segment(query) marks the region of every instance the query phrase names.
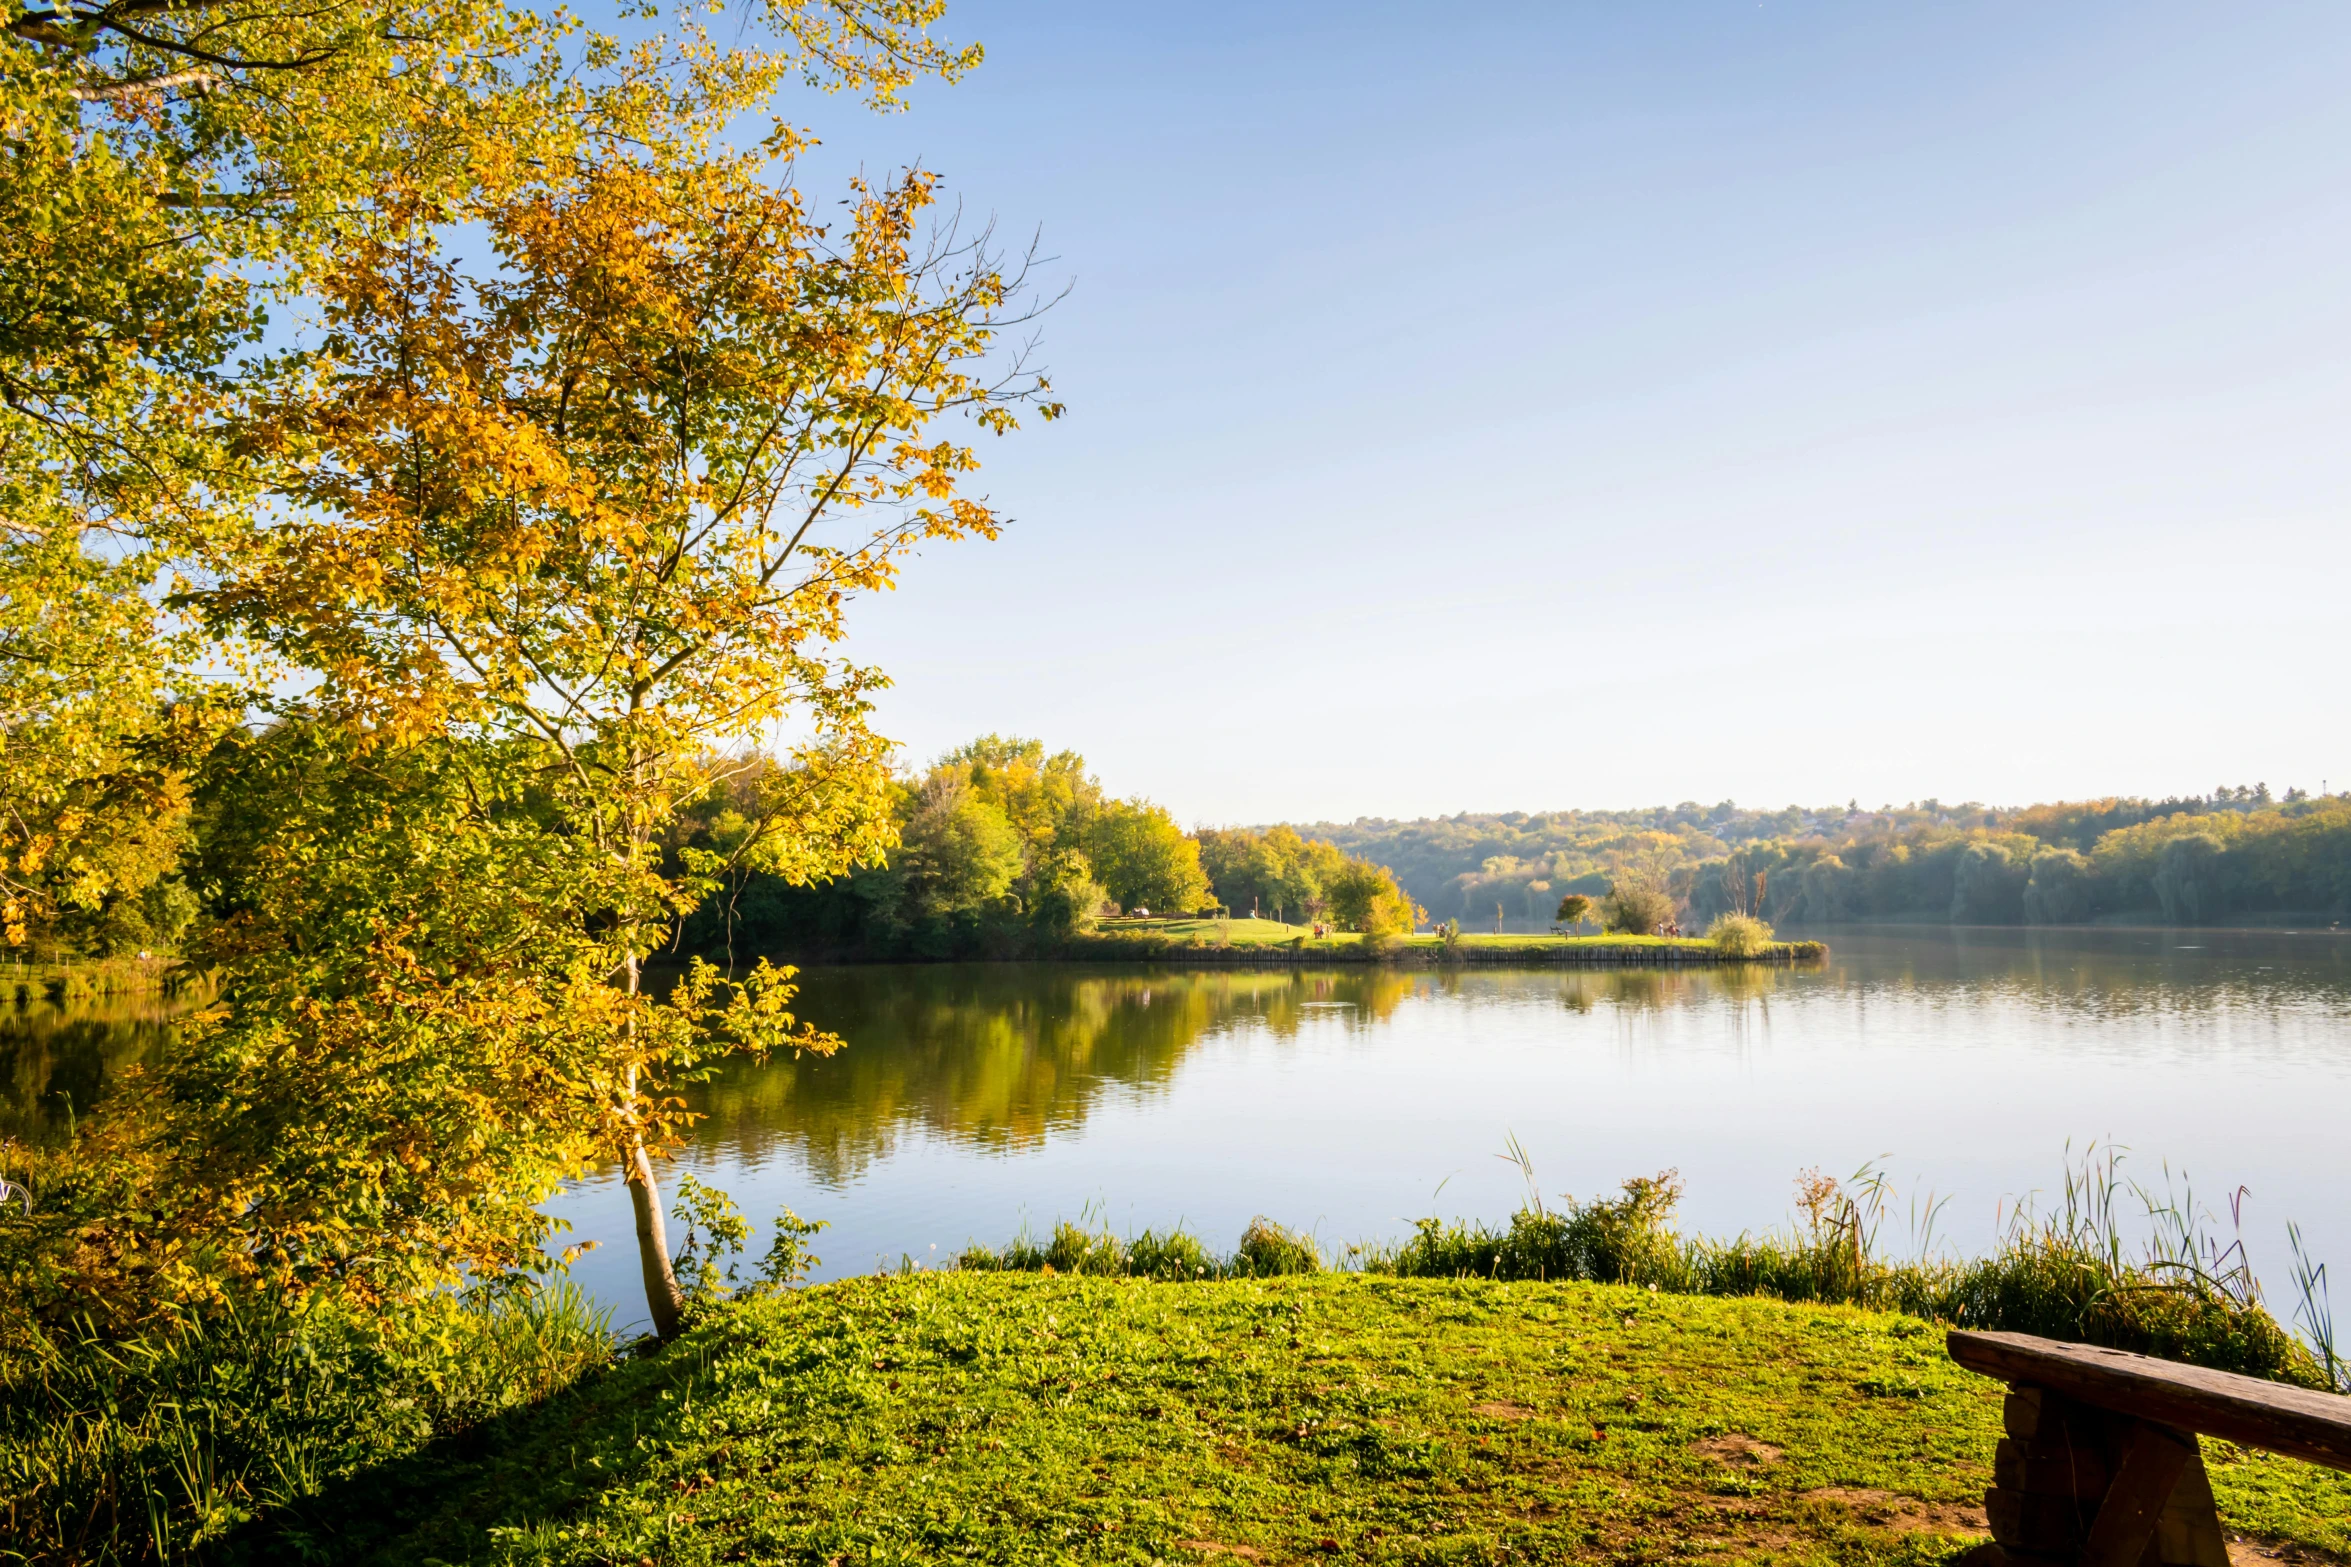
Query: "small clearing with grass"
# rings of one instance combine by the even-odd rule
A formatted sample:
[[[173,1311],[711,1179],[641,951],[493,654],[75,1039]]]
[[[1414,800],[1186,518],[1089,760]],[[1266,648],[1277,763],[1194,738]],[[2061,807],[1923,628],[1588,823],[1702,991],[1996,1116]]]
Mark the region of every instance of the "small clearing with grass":
[[[1983,1535],[1979,1503],[2000,1425],[2000,1388],[1949,1363],[1938,1330],[1911,1317],[1755,1299],[1688,1299],[1617,1286],[1325,1275],[1188,1284],[1061,1276],[950,1273],[856,1280],[735,1303],[663,1351],[406,1462],[360,1474],[242,1545],[256,1558],[302,1550],[336,1561],[581,1564],[1055,1562],[1945,1562]],[[2212,1481],[2230,1530],[2322,1558],[2351,1550],[2351,1477],[2208,1443]]]
[[[1122,918],[1102,921],[1091,933],[1072,938],[1054,952],[1054,957],[1159,960],[1209,960],[1219,951],[1237,956],[1265,956],[1283,952],[1342,961],[1386,960],[1524,961],[1542,965],[1576,961],[1654,963],[1673,961],[1807,961],[1826,957],[1827,948],[1819,942],[1766,942],[1749,951],[1729,953],[1713,939],[1614,933],[1592,935],[1459,933],[1450,944],[1439,934],[1424,933],[1369,942],[1360,932],[1335,931],[1318,937],[1310,928],[1261,919],[1209,918]]]

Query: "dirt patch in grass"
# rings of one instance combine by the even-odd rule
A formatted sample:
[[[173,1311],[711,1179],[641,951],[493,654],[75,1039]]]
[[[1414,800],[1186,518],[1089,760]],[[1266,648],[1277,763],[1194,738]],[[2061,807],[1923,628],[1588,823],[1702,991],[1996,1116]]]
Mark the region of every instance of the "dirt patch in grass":
[[[2342,1555],[2295,1544],[2232,1535],[2226,1543],[2231,1567],[2284,1567],[2287,1563],[2297,1567],[2334,1567],[2347,1559]]]
[[[1784,1456],[1781,1449],[1742,1433],[1734,1432],[1703,1438],[1691,1445],[1695,1451],[1730,1465],[1741,1467],[1755,1467],[1777,1464]]]
[[[1875,1488],[1823,1487],[1801,1493],[1803,1500],[1834,1505],[1852,1511],[1860,1520],[1875,1527],[1905,1532],[1926,1531],[1948,1534],[1982,1534],[1988,1531],[1988,1520],[1980,1503],[1932,1502]]]

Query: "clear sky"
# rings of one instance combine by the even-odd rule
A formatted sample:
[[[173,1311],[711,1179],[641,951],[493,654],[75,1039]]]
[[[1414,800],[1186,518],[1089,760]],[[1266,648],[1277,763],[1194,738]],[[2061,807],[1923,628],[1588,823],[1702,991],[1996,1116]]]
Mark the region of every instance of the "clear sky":
[[[981,488],[1016,521],[1001,542],[937,547],[855,619],[852,652],[895,676],[880,722],[917,760],[990,729],[1082,750],[1114,792],[1151,794],[1192,824],[1732,799],[1755,804],[2201,792],[2221,783],[2351,787],[2343,650],[2351,528],[2351,6],[2149,3],[1202,4],[1160,6],[954,0],[946,33],[986,44],[985,67],[884,120],[834,100],[803,107],[828,144],[803,174],[816,197],[847,167],[922,161],[1014,239],[1041,228],[1056,287],[1043,350],[1070,416],[987,445]]]

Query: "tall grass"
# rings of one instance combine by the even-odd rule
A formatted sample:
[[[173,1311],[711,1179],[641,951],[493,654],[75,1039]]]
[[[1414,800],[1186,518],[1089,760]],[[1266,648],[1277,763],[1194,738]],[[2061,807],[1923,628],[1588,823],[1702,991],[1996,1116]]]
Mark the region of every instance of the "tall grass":
[[[181,1560],[263,1512],[295,1506],[336,1479],[564,1387],[614,1352],[608,1316],[567,1280],[548,1289],[421,1302],[389,1324],[373,1324],[317,1298],[298,1307],[270,1299],[245,1301],[133,1339],[106,1340],[90,1332],[20,1331],[0,1354],[0,1562],[138,1564]]]
[[[971,1245],[955,1261],[965,1271],[1031,1272],[1144,1278],[1164,1282],[1305,1274],[1321,1271],[1325,1265],[1316,1242],[1259,1216],[1247,1227],[1233,1253],[1219,1257],[1195,1236],[1179,1227],[1165,1233],[1149,1230],[1123,1241],[1106,1228],[1062,1221],[1042,1243],[1024,1234],[998,1251]]]
[[[1627,1180],[1618,1193],[1547,1208],[1533,1186],[1531,1164],[1514,1142],[1508,1157],[1528,1173],[1530,1198],[1505,1226],[1425,1218],[1402,1243],[1350,1248],[1339,1265],[1390,1276],[1589,1281],[1708,1296],[1757,1296],[1896,1311],[1954,1326],[2015,1331],[2107,1346],[2303,1385],[2348,1390],[2323,1309],[2324,1274],[2297,1255],[2296,1281],[2316,1351],[2297,1340],[2266,1308],[2240,1244],[2223,1241],[2191,1193],[2155,1192],[2124,1182],[2115,1152],[2095,1150],[2066,1169],[2062,1199],[2046,1213],[2026,1206],[2011,1212],[1990,1255],[1966,1260],[1938,1255],[1931,1234],[1942,1205],[1930,1199],[1910,1210],[1914,1256],[1892,1257],[1881,1240],[1897,1194],[1868,1167],[1844,1183],[1809,1172],[1798,1181],[1799,1220],[1787,1231],[1719,1239],[1681,1235],[1671,1222],[1683,1190],[1675,1171]],[[960,1267],[1199,1280],[1314,1271],[1326,1265],[1312,1244],[1259,1218],[1232,1254],[1220,1258],[1184,1231],[1121,1241],[1104,1228],[1062,1223],[1048,1242],[966,1250]],[[2126,1235],[2125,1210],[2136,1205],[2145,1224],[2137,1240]]]

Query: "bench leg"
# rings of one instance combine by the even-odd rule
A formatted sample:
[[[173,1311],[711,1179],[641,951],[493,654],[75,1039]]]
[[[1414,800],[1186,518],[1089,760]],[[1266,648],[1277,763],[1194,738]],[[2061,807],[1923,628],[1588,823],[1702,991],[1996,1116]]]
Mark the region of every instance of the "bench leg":
[[[1984,1500],[1996,1544],[1979,1551],[1975,1567],[2228,1567],[2225,1544],[2194,1435],[2125,1418],[2027,1386],[2010,1393],[2004,1413],[2008,1435],[1995,1458],[1995,1484]]]
[[[2193,1435],[2184,1439],[2160,1427],[2138,1422],[2126,1438],[2113,1482],[2098,1507],[2083,1552],[2084,1567],[2137,1567],[2155,1540],[2158,1520],[2197,1450]]]

